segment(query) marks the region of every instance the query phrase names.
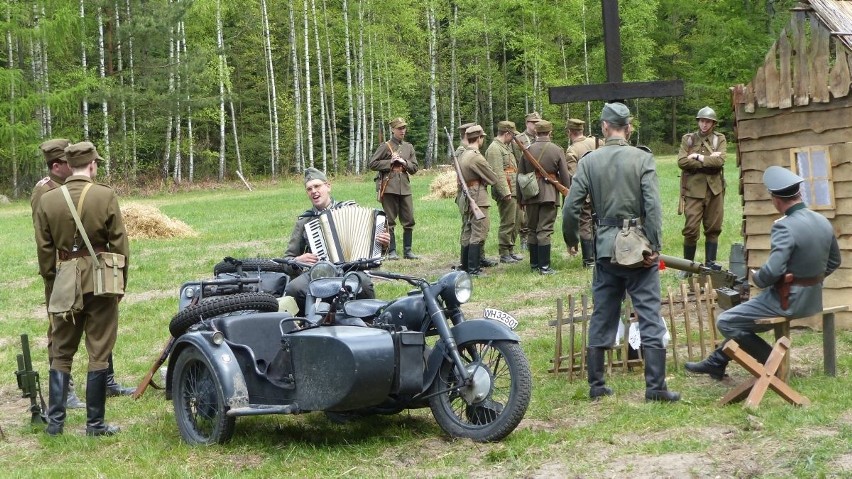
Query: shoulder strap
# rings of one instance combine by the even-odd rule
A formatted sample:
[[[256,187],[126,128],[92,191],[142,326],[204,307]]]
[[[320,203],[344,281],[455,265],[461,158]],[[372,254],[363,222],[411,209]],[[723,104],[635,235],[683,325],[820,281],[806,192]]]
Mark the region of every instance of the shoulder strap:
[[[395,153],[391,144],[390,140],[389,140],[385,142],[392,155]]]
[[[92,259],[92,262],[98,270],[101,267],[98,260],[96,262],[96,254],[92,246],[80,219],[80,215],[85,197],[88,191],[91,187],[93,183],[87,183],[82,192],[77,208],[75,209],[68,189],[65,184],[60,187],[65,198],[67,204],[75,221],[77,228],[81,235]]]

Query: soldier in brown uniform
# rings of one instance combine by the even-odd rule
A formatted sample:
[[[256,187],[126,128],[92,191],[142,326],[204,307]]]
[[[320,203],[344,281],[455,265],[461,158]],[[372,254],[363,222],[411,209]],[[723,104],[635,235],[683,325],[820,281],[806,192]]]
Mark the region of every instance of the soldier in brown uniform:
[[[490,201],[488,196],[487,187],[500,181],[480,152],[485,138],[485,133],[481,125],[475,125],[467,129],[466,136],[468,144],[459,159],[459,165],[463,181],[465,181],[471,197],[481,209],[485,216],[481,219],[476,219],[466,199],[460,200],[460,206],[463,210],[461,241],[463,264],[467,264],[467,272],[475,277],[481,274],[480,256],[486,240],[490,226],[488,211]]]
[[[525,115],[525,131],[516,136],[527,148],[536,140],[535,126],[541,119],[540,113],[534,111]],[[521,240],[521,250],[528,250],[527,240],[530,230],[528,223],[525,206],[519,202],[518,207],[519,214],[518,229]],[[520,165],[523,154],[518,146],[513,142],[512,149],[516,159],[517,164]]]
[[[460,159],[469,144],[466,137],[466,132],[468,128],[476,125],[475,123],[469,122],[462,124],[458,127],[460,135],[460,143],[455,152],[456,157]],[[499,262],[487,258],[485,252],[485,248],[483,247],[480,252],[480,267],[485,268],[496,266]],[[462,259],[460,266],[456,269],[467,270],[467,261]],[[461,205],[462,197],[462,193],[459,188],[456,199],[456,202]],[[463,249],[462,254],[462,258],[464,258],[465,253]],[[462,216],[465,214],[461,211]]]
[[[551,183],[543,178],[526,158],[522,158],[519,164],[519,173],[536,172],[537,181],[539,185],[539,194],[531,198],[521,200],[521,204],[525,205],[526,209],[529,232],[527,239],[530,257],[530,265],[532,270],[537,270],[544,275],[554,274],[554,270],[550,267],[551,245],[551,240],[558,207],[561,203],[561,198],[559,193]],[[562,148],[551,142],[553,126],[551,122],[542,120],[535,124],[537,139],[528,149],[531,154],[539,163],[551,179],[558,181],[565,186],[569,186],[571,177],[568,170],[564,152]]]
[[[512,150],[513,136],[516,132],[514,123],[510,121],[500,121],[497,126],[498,133],[485,153],[485,157],[495,174],[505,180],[496,182],[491,188],[492,196],[497,202],[500,216],[500,223],[498,233],[498,245],[501,263],[516,263],[524,258],[520,255],[515,253],[514,248],[519,224],[516,186],[517,170],[517,162]]]
[[[707,106],[698,111],[697,117],[699,130],[683,136],[678,156],[678,164],[682,171],[681,178],[681,191],[682,211],[685,216],[685,225],[682,231],[684,238],[684,258],[694,261],[701,224],[703,224],[705,240],[705,264],[710,265],[716,260],[719,238],[723,221],[725,184],[723,172],[727,143],[724,135],[714,131],[717,121],[716,112]]]
[[[416,173],[419,167],[416,158],[413,146],[404,140],[407,130],[407,124],[403,118],[397,118],[389,122],[394,134],[391,139],[381,144],[371,158],[370,169],[379,172],[376,178],[376,186],[380,201],[387,216],[387,225],[391,237],[388,255],[388,259],[394,260],[399,258],[396,249],[395,228],[397,217],[402,222],[403,230],[404,259],[417,259],[412,250],[413,229],[415,225],[412,196],[409,176]]]
[[[87,414],[86,433],[91,436],[112,435],[120,430],[104,422],[108,367],[118,328],[118,304],[120,297],[94,296],[93,291],[93,261],[77,228],[63,192],[57,188],[42,195],[37,209],[36,236],[40,273],[46,280],[55,277],[58,263],[77,258],[83,298],[83,309],[72,321],[53,316],[51,320],[53,337],[49,378],[48,435],[62,434],[65,418],[65,404],[73,358],[85,332],[88,357],[88,368],[86,392]],[[95,251],[106,251],[122,254],[129,260],[129,244],[116,194],[108,186],[92,183],[98,169],[97,160],[101,159],[92,143],[82,142],[66,147],[65,157],[73,173],[65,182],[73,203],[79,211],[83,227]],[[124,276],[126,282],[128,261],[125,261]]]
[[[566,157],[569,173],[573,176],[576,172],[580,160],[589,152],[597,149],[598,141],[596,137],[586,137],[583,132],[585,121],[571,118],[567,120],[566,129],[568,133],[570,144],[566,150]],[[582,254],[583,267],[586,268],[593,265],[595,261],[591,202],[587,196],[581,212],[579,221],[580,229],[580,243]]]

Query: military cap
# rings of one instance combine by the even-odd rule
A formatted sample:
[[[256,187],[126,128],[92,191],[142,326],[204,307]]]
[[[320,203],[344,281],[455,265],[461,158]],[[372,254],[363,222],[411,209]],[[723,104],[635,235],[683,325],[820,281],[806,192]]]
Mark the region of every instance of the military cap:
[[[626,126],[630,120],[630,112],[627,106],[618,102],[611,103],[606,103],[602,110],[600,119],[615,126]]]
[[[541,120],[536,123],[535,128],[535,133],[545,133],[553,131],[553,126],[551,122],[546,120]]]
[[[398,117],[390,121],[390,127],[394,129],[407,126],[407,124],[405,120],[401,117]]]
[[[585,122],[582,120],[574,118],[569,118],[566,123],[566,129],[573,130],[581,130],[584,128]]]
[[[103,159],[98,153],[94,144],[87,141],[81,142],[69,145],[64,151],[66,159],[70,167],[75,168],[86,166],[93,161],[102,161]]]
[[[323,182],[327,182],[327,178],[325,174],[321,171],[312,167],[310,167],[305,169],[304,173],[305,183],[306,184],[311,181],[315,180],[319,180]]]
[[[498,132],[503,133],[508,132],[517,133],[516,126],[514,122],[508,121],[500,121],[497,126]]]
[[[42,143],[39,147],[44,155],[45,161],[48,166],[53,162],[59,160],[64,161],[65,148],[70,145],[70,141],[66,139],[52,139]]]
[[[541,115],[537,112],[534,111],[526,115],[525,120],[527,122],[538,122],[542,120]]]
[[[461,123],[458,128],[463,135],[467,130],[469,128],[475,125],[476,125],[476,123],[470,122],[462,124]]]
[[[468,140],[480,137],[481,136],[486,136],[483,128],[479,124],[475,124],[470,127],[465,131],[465,135]]]
[[[764,171],[763,182],[769,191],[773,196],[787,198],[795,196],[799,193],[800,185],[805,179],[787,169],[779,166],[770,166]]]

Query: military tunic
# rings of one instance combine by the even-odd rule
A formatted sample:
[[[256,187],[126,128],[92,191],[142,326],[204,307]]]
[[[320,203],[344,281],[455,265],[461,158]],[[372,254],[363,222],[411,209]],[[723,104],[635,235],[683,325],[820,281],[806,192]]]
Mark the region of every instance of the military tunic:
[[[685,245],[697,245],[700,233],[700,227],[703,223],[705,242],[718,243],[723,221],[725,184],[723,170],[727,145],[725,136],[714,131],[704,137],[698,131],[683,136],[678,156],[678,165],[681,169],[681,193],[684,203],[685,226],[682,231]],[[705,156],[703,162],[687,157],[697,153]],[[719,152],[718,156],[710,156],[715,152]]]
[[[625,139],[613,138],[606,140],[603,146],[587,155],[580,163],[563,210],[563,237],[568,247],[577,247],[580,213],[587,194],[591,199],[592,207],[600,219],[641,219],[644,231],[653,251],[659,252],[661,248],[661,210],[659,189],[654,158],[652,154],[631,146]],[[603,224],[596,227],[596,267],[592,286],[594,307],[589,329],[589,348],[609,348],[614,344],[619,322],[620,306],[626,292],[630,295],[639,320],[642,347],[661,348],[665,328],[660,315],[660,281],[657,263],[650,267],[629,268],[611,263],[615,238],[620,228]]]
[[[536,172],[537,181],[539,185],[539,194],[529,199],[521,199],[520,203],[526,206],[529,231],[527,241],[531,245],[550,245],[558,207],[561,202],[561,196],[556,187],[539,175],[533,165],[523,157],[519,165],[519,173]],[[539,163],[545,172],[565,186],[569,186],[571,180],[563,150],[548,139],[542,138],[533,143],[528,149],[531,154]]]
[[[32,190],[31,199],[32,221],[37,234],[38,228],[37,224],[37,215],[38,205],[42,196],[47,192],[59,187],[64,183],[64,179],[50,173],[49,176],[45,177],[36,184]],[[48,304],[53,286],[53,277],[44,277],[45,295],[45,304]],[[50,343],[50,331],[48,337]]]
[[[572,176],[576,174],[578,164],[585,155],[591,151],[597,149],[598,144],[598,140],[593,137],[580,136],[572,141],[572,143],[566,150],[566,160],[569,172]],[[580,215],[580,236],[581,240],[589,241],[593,239],[592,211],[590,201],[587,197]]]
[[[492,196],[497,202],[500,219],[500,223],[498,231],[498,249],[501,256],[507,255],[513,252],[520,223],[518,212],[516,182],[517,184],[517,161],[511,148],[495,138],[486,150],[485,157],[493,172],[500,178],[504,178],[504,181],[497,181],[492,188]]]
[[[459,206],[464,208],[462,219],[461,246],[467,246],[473,244],[482,244],[486,241],[490,225],[488,210],[490,203],[487,186],[496,184],[501,180],[493,171],[486,160],[475,145],[466,146],[464,153],[459,158],[459,164],[462,175],[467,184],[469,193],[484,214],[484,219],[475,219],[466,199],[460,200],[465,202]]]
[[[83,311],[71,322],[56,318],[51,319],[53,336],[51,368],[70,374],[74,354],[78,348],[81,337],[85,331],[89,371],[107,370],[109,357],[115,344],[118,321],[118,298],[93,295],[93,259],[86,253],[77,260],[80,272],[83,297]],[[40,273],[46,281],[55,278],[58,254],[87,248],[77,231],[73,217],[62,192],[57,188],[43,194],[38,204],[36,239]],[[125,286],[128,277],[129,253],[129,244],[116,193],[106,185],[94,184],[87,193],[82,209],[81,220],[93,248],[121,254],[126,258],[124,270]],[[93,182],[87,175],[71,175],[65,182],[76,207],[84,187]]]
[[[516,195],[518,235],[522,242],[526,242],[530,231],[525,206],[521,203],[517,188],[516,181],[513,186]],[[535,134],[526,133],[526,131],[515,136],[528,148],[535,140]],[[512,151],[515,156],[517,164],[520,165],[523,157],[523,153],[514,140],[511,142]]]
[[[386,183],[381,201],[382,206],[387,216],[388,229],[392,234],[398,217],[405,231],[412,231],[415,225],[411,187],[409,176],[417,172],[419,168],[414,149],[410,143],[393,138],[379,145],[372,157],[369,165],[370,169],[379,172],[376,178],[376,191],[381,192],[382,185]],[[398,163],[392,164],[394,153],[407,162],[403,166]]]

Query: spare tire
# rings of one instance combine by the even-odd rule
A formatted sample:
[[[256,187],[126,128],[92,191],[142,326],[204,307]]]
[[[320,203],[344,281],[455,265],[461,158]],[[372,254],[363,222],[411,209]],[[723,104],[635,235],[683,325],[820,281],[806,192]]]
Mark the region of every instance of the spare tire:
[[[191,305],[180,311],[174,316],[169,325],[169,330],[172,336],[176,338],[183,334],[188,328],[197,323],[203,318],[210,318],[224,314],[240,311],[251,310],[263,312],[278,312],[278,301],[273,295],[266,293],[251,292],[220,296],[216,296],[203,299],[197,304]]]
[[[242,272],[258,272],[256,271],[288,273],[291,271],[287,265],[275,262],[270,259],[258,258],[239,259],[242,263]],[[226,261],[221,261],[214,266],[213,275],[217,276],[222,273],[235,273],[237,269],[235,265]]]

